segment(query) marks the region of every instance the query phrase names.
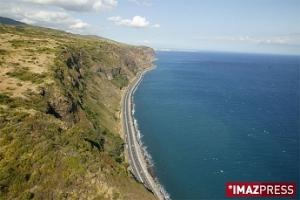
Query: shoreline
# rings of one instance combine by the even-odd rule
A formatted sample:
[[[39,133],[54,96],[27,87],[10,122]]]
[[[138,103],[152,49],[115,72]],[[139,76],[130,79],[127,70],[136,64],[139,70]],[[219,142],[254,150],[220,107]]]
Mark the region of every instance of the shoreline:
[[[143,78],[146,73],[156,68],[153,64],[152,66],[144,69],[136,75],[134,79],[127,87],[122,96],[122,125],[124,137],[126,145],[125,146],[127,158],[129,162],[130,170],[138,182],[142,183],[146,188],[154,194],[157,199],[162,200],[166,200],[170,199],[168,195],[155,176],[148,171],[152,166],[149,158],[151,158],[150,154],[146,150],[146,149],[141,140],[141,136],[140,132],[138,128],[137,121],[134,117],[134,106],[133,95],[137,89]]]

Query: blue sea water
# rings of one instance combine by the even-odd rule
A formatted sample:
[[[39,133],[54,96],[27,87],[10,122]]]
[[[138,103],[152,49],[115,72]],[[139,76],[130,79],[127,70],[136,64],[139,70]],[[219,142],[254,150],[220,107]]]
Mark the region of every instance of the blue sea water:
[[[157,52],[157,68],[147,74],[134,95],[135,107],[135,117],[138,122],[140,130],[143,136],[142,140],[153,159],[155,173],[172,199],[225,199],[225,183],[231,181],[287,181],[296,182],[299,188],[299,138],[300,130],[299,89],[300,58],[289,56],[238,54],[220,53]]]

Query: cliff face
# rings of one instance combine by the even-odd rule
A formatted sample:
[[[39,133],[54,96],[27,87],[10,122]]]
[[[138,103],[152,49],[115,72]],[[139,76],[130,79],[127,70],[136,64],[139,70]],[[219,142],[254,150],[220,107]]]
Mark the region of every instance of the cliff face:
[[[124,159],[124,142],[120,136],[120,105],[122,90],[136,74],[141,69],[151,66],[155,54],[151,48],[131,46],[104,39],[74,35],[54,30],[27,26],[14,26],[0,25],[0,173],[0,199],[118,199],[154,199],[153,195],[140,184],[136,182],[128,171],[128,165]]]

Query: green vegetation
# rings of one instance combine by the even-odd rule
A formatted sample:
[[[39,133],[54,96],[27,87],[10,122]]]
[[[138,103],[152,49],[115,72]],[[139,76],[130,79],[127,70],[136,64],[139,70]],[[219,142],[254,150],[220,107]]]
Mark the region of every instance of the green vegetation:
[[[8,51],[3,49],[0,49],[0,55],[7,55],[8,53]]]
[[[10,42],[12,46],[16,48],[23,47],[27,47],[29,45],[34,45],[37,43],[34,41],[25,40],[21,40],[13,39],[15,40],[11,40]]]
[[[28,70],[28,69],[21,68],[19,69],[18,69],[13,72],[8,72],[7,75],[17,78],[23,81],[32,81],[30,82],[35,83],[39,84],[43,82],[47,75],[45,74],[33,73]]]
[[[4,94],[1,94],[0,92],[0,103],[3,104],[7,104],[11,102],[11,100],[9,96]]]
[[[60,31],[29,26],[12,26],[0,25],[0,34],[1,43],[11,45],[11,49],[1,49],[0,54],[3,58],[2,63],[10,69],[4,73],[0,73],[3,83],[7,84],[6,89],[0,92],[0,199],[154,199],[153,195],[133,179],[129,171],[124,155],[124,142],[120,136],[120,122],[119,115],[121,96],[120,89],[126,86],[138,70],[151,64],[153,53],[151,49],[131,46],[104,39],[74,35]],[[38,64],[44,71],[40,73],[35,73],[37,59],[46,55],[51,56]],[[10,34],[16,39],[10,40],[1,34]],[[17,79],[16,88],[9,85],[11,81]]]
[[[112,81],[116,86],[122,89],[124,87],[128,85],[128,79],[126,75],[122,75],[120,73],[119,75],[115,76]]]

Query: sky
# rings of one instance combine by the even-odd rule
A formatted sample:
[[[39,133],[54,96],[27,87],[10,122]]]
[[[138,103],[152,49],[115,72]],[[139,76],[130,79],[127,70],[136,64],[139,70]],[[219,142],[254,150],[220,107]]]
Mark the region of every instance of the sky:
[[[295,54],[300,55],[300,0],[184,0],[68,0],[0,0],[0,16],[12,18],[29,24],[55,28],[75,33],[96,35],[131,44],[149,46],[159,50],[212,51],[247,52],[281,54]]]

